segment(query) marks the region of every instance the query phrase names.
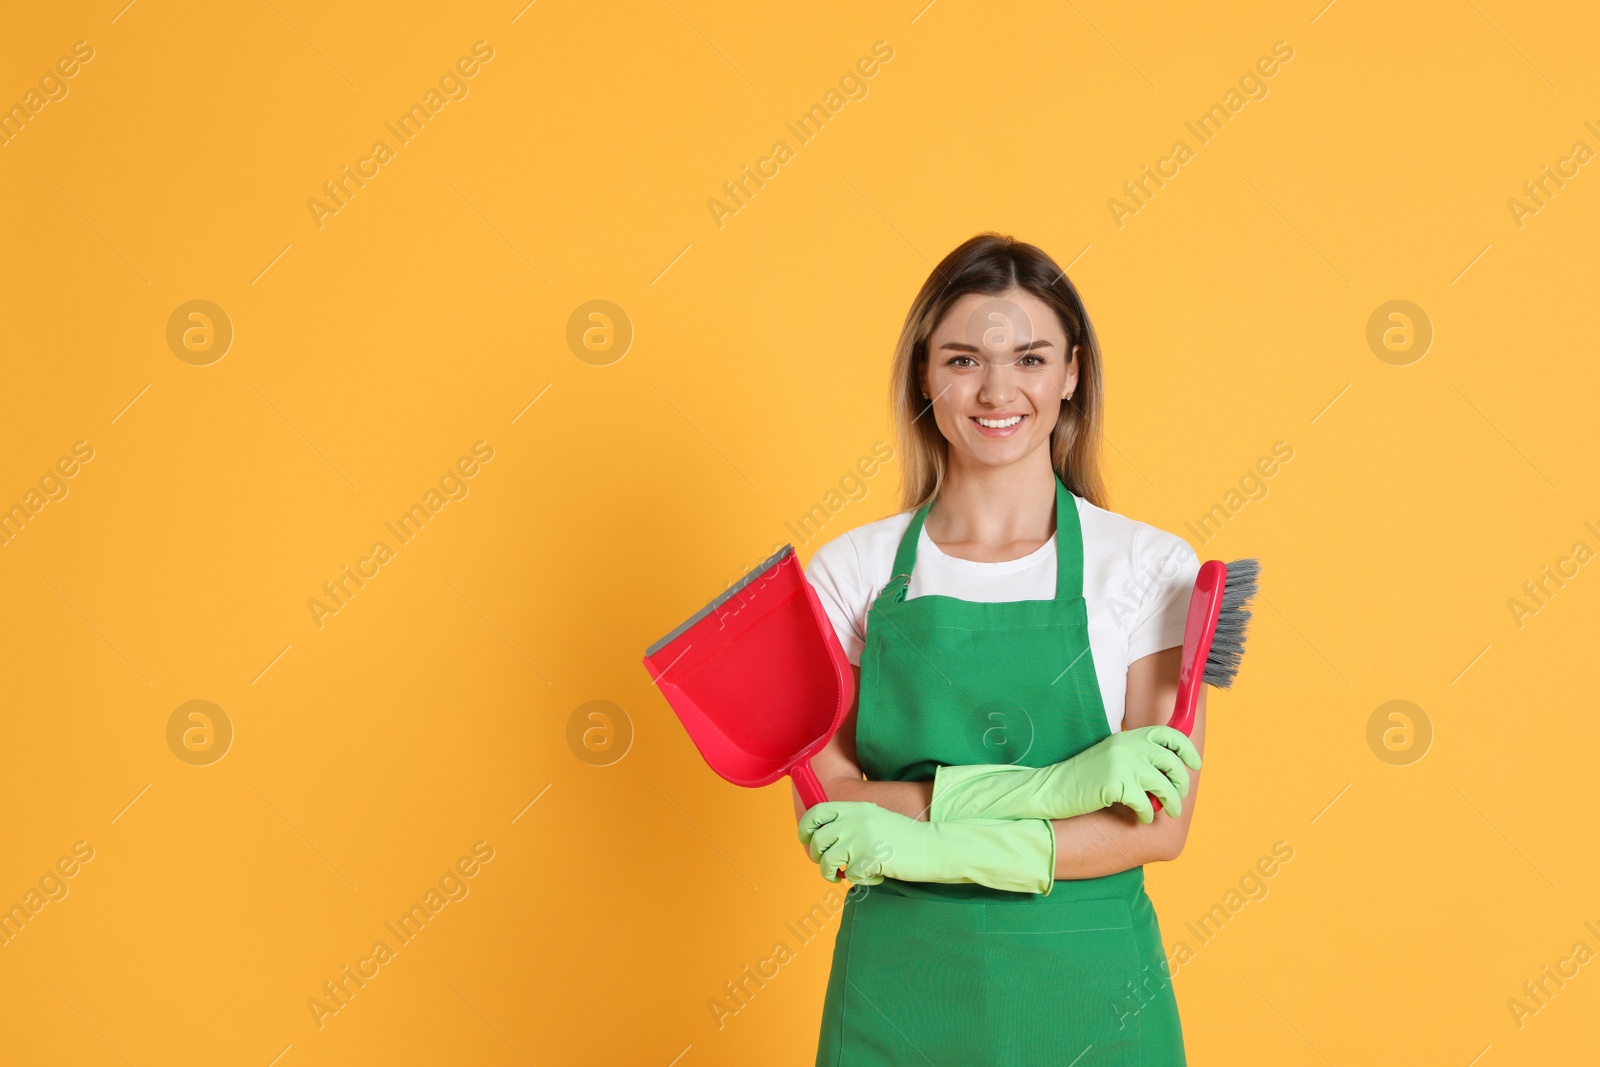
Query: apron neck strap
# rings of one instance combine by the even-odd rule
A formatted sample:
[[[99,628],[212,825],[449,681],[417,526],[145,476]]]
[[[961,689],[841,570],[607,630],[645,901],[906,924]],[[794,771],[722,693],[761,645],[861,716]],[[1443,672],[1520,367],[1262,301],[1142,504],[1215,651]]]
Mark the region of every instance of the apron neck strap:
[[[1083,559],[1081,526],[1075,500],[1057,474],[1054,479],[1056,490],[1056,543],[1057,569],[1056,600],[1074,600],[1082,597]],[[915,513],[898,546],[889,587],[895,600],[903,600],[915,561],[920,534],[933,501],[929,500]]]

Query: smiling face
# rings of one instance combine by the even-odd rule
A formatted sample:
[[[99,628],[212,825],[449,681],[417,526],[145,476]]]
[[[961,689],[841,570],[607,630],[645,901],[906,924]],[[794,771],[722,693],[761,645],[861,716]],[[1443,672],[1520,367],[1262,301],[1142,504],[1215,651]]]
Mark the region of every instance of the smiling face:
[[[931,403],[935,419],[949,446],[952,467],[969,461],[984,466],[1007,466],[1040,448],[1049,449],[1050,435],[1058,420],[1062,401],[1077,388],[1079,345],[1068,352],[1063,326],[1053,308],[1026,290],[1015,289],[998,296],[970,292],[956,300],[929,337],[921,384]]]

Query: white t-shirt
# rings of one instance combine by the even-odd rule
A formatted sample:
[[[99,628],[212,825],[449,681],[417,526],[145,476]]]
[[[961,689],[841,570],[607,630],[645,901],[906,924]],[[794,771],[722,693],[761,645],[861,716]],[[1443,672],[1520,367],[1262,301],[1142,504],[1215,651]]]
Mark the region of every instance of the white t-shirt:
[[[1120,731],[1125,709],[1126,675],[1129,665],[1142,657],[1183,643],[1187,609],[1200,563],[1195,552],[1181,537],[1104,509],[1072,493],[1078,509],[1084,552],[1083,578],[1090,646],[1110,730]],[[845,532],[817,548],[805,570],[851,663],[859,666],[870,605],[892,576],[894,555],[915,513],[908,510]],[[1055,597],[1056,547],[1054,536],[1028,555],[1004,562],[981,562],[945,555],[931,539],[923,526],[906,598],[934,594],[987,603]]]

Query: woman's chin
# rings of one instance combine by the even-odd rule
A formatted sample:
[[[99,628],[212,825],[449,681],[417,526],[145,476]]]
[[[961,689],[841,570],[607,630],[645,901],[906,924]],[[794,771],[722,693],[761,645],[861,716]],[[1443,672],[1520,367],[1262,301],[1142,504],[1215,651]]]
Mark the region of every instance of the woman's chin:
[[[1047,447],[1048,442],[1037,442],[1021,438],[999,439],[980,438],[972,441],[963,441],[958,448],[965,460],[972,465],[992,467],[1005,467],[1017,462],[1041,447]]]

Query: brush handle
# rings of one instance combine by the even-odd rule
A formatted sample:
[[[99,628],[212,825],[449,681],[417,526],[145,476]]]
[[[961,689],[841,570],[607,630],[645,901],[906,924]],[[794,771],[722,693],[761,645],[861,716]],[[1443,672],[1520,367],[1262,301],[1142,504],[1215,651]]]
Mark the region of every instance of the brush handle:
[[[1206,664],[1214,639],[1221,608],[1227,573],[1226,565],[1218,560],[1209,560],[1201,565],[1191,597],[1187,615],[1178,689],[1173,712],[1167,724],[1188,736],[1192,734],[1196,710]],[[1162,811],[1161,801],[1148,793],[1155,813]]]

